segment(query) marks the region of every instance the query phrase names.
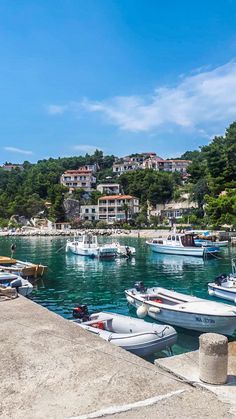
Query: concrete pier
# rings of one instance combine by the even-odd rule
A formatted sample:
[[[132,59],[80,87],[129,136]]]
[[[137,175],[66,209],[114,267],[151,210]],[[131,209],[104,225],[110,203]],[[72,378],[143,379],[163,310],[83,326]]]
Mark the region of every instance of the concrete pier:
[[[182,381],[170,376],[151,364],[86,332],[79,327],[29,300],[20,297],[14,300],[1,302],[0,307],[0,374],[1,378],[0,393],[0,419],[43,419],[80,418],[86,419],[98,417],[117,418],[155,418],[161,416],[169,418],[180,418],[199,417],[199,408],[201,417],[222,417],[231,418],[228,405],[221,402],[212,394],[192,387]]]

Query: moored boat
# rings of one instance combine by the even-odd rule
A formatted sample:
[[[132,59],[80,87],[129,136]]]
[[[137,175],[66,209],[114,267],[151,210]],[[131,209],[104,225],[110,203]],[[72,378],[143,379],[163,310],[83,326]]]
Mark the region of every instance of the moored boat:
[[[229,242],[227,241],[215,241],[197,238],[194,238],[194,241],[195,245],[201,247],[201,246],[208,247],[225,247],[229,245]]]
[[[0,272],[0,287],[7,287],[16,288],[17,292],[22,295],[26,297],[27,296],[33,291],[33,286],[28,280],[17,275],[6,273],[8,272]]]
[[[118,242],[113,242],[112,245],[114,245],[116,247],[117,251],[117,256],[120,257],[124,257],[128,258],[133,257],[136,255],[136,251],[135,247],[124,245],[122,245]]]
[[[177,334],[174,328],[168,325],[158,325],[154,323],[149,323],[143,320],[130,317],[118,314],[105,312],[101,312],[99,313],[95,313],[89,316],[89,320],[85,321],[78,320],[74,320],[80,327],[88,331],[97,335],[103,339],[111,343],[140,356],[146,356],[151,354],[171,347],[177,341]]]
[[[137,282],[134,288],[125,291],[126,298],[129,304],[137,308],[137,316],[144,317],[147,315],[158,321],[188,329],[203,332],[210,332],[221,333],[227,335],[232,335],[236,329],[236,311],[235,307],[221,303],[211,301],[165,289],[160,287],[145,288],[142,282]]]
[[[47,270],[47,266],[46,266],[39,264],[35,264],[30,262],[26,262],[3,256],[0,256],[0,271],[4,271],[6,272],[15,274],[20,276],[24,278],[35,278],[42,277]]]
[[[189,256],[193,256],[202,257],[206,255],[211,255],[219,252],[219,248],[215,246],[202,246],[200,247],[195,244],[193,234],[177,234],[174,232],[170,234],[166,239],[162,238],[153,239],[146,242],[146,244],[150,246],[151,250],[158,253],[180,255]]]
[[[81,236],[75,236],[73,240],[68,240],[66,244],[66,251],[70,251],[75,254],[83,256],[95,257],[104,258],[114,258],[117,254],[117,247],[113,244],[109,244],[99,245],[97,240],[97,236],[90,234],[85,234]]]
[[[236,268],[234,260],[232,260],[232,273],[228,274],[222,274],[215,278],[214,282],[208,283],[208,291],[209,295],[224,299],[231,301],[233,301],[236,305]]]

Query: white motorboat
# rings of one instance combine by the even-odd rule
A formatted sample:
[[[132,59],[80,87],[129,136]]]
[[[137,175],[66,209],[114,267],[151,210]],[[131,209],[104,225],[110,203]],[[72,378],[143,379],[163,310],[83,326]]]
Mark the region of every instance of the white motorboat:
[[[178,255],[193,256],[202,257],[207,254],[212,254],[217,252],[220,250],[216,247],[199,247],[194,243],[194,239],[192,234],[181,234],[171,233],[166,239],[162,238],[153,239],[146,242],[150,247],[153,252]]]
[[[208,291],[209,295],[232,301],[236,304],[236,266],[234,260],[232,260],[232,271],[229,275],[223,274],[215,278],[214,282],[208,283]]]
[[[0,286],[5,287],[7,287],[16,288],[17,292],[22,295],[26,297],[27,296],[33,291],[33,286],[28,280],[21,277],[17,275],[6,273],[8,272],[0,272]]]
[[[168,325],[160,325],[153,323],[149,323],[143,320],[125,316],[119,314],[104,312],[96,313],[89,316],[89,320],[85,321],[78,320],[74,320],[80,327],[88,331],[97,335],[103,339],[111,343],[140,356],[146,356],[151,354],[171,347],[177,341],[177,334],[174,328]],[[86,307],[81,305],[78,309]]]
[[[203,332],[210,332],[221,333],[227,335],[232,335],[236,329],[236,310],[234,306],[223,304],[172,291],[159,287],[145,288],[142,282],[137,282],[134,288],[125,291],[126,296],[128,303],[137,308],[137,316],[144,317],[147,315],[156,320],[161,322],[188,329]]]
[[[117,256],[122,257],[127,257],[125,258],[134,257],[136,255],[136,251],[135,247],[124,245],[122,245],[118,242],[113,242],[112,245],[114,245],[116,247],[117,251]]]
[[[99,245],[97,240],[97,236],[90,234],[85,234],[81,236],[75,236],[73,240],[68,240],[66,244],[66,251],[70,251],[75,254],[83,256],[97,257],[102,258],[111,258],[115,257],[117,253],[117,247],[113,244],[109,244]]]

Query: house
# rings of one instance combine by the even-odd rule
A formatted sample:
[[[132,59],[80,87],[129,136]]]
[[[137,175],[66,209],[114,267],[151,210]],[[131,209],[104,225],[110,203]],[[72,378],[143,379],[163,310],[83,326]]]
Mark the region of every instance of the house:
[[[188,214],[190,215],[193,211],[194,209],[198,208],[198,207],[197,203],[190,200],[189,194],[182,194],[181,198],[177,201],[171,201],[165,204],[158,204],[154,207],[152,207],[148,206],[148,217],[150,220],[150,216],[159,216],[163,218],[167,218],[169,219],[176,218],[176,219],[180,218],[184,215]]]
[[[60,181],[62,185],[69,188],[70,192],[72,192],[77,189],[80,188],[84,189],[85,191],[89,192],[94,189],[96,182],[96,178],[93,173],[93,171],[89,169],[85,167],[82,167],[77,170],[68,170],[62,174],[61,179]]]
[[[97,190],[102,194],[110,195],[111,194],[116,195],[120,193],[120,185],[116,183],[105,183],[97,185]]]
[[[191,160],[170,159],[169,159],[159,162],[159,169],[160,171],[171,172],[178,172],[184,175],[185,174],[187,173],[187,169],[190,164],[191,164]]]
[[[98,203],[98,212],[99,220],[104,220],[108,223],[112,223],[122,221],[128,221],[132,219],[139,211],[139,199],[133,196],[129,195],[110,195],[99,198]]]
[[[98,220],[98,205],[81,205],[80,208],[80,219],[84,221],[88,220],[89,221],[94,221]]]
[[[123,158],[119,159],[114,163],[113,164],[113,173],[116,173],[118,176],[124,173],[132,171],[139,169],[143,169],[143,164],[145,160],[151,158],[155,158],[156,154],[157,153],[151,152],[146,152],[144,153],[138,153],[123,157]]]
[[[151,156],[145,160],[144,160],[143,164],[143,168],[146,169],[152,169],[156,171],[158,171],[160,170],[160,166],[164,159],[160,157],[155,155],[154,157],[153,155]]]
[[[9,171],[10,172],[14,170],[18,170],[23,171],[24,169],[23,164],[5,164],[0,167],[4,170],[7,171]]]

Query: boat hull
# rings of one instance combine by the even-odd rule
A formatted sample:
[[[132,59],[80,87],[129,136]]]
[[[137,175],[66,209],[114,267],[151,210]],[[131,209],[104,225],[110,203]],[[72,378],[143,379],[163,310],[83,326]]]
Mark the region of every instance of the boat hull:
[[[219,315],[215,315],[202,313],[196,313],[188,311],[183,312],[168,308],[161,305],[154,304],[146,300],[142,301],[130,292],[126,291],[125,292],[127,300],[133,307],[138,308],[144,305],[147,309],[147,315],[153,319],[163,323],[200,332],[204,332],[219,333],[231,336],[236,329],[236,316]]]
[[[236,305],[236,288],[233,290],[229,288],[228,289],[217,285],[213,283],[209,283],[208,286],[208,293],[212,296],[213,296],[230,301],[234,302]]]
[[[115,248],[104,247],[102,248],[97,247],[93,248],[94,247],[88,248],[83,248],[78,246],[74,246],[69,244],[67,244],[66,250],[72,252],[73,254],[95,258],[113,258],[116,256],[117,252]]]
[[[203,248],[197,247],[177,247],[164,245],[154,244],[148,243],[152,251],[156,253],[168,254],[179,255],[190,256],[203,257],[204,253],[205,252]]]

